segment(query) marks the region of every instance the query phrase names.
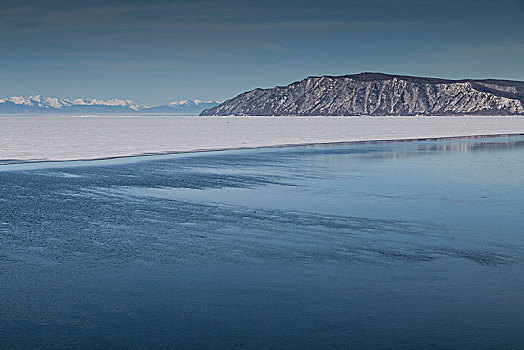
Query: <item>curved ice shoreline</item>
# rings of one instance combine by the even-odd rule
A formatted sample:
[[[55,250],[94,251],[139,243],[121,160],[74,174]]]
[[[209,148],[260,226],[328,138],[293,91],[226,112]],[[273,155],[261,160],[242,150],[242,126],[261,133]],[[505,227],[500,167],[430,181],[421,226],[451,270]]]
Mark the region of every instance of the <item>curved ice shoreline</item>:
[[[270,149],[296,147],[321,146],[353,145],[388,142],[414,142],[431,141],[464,140],[507,137],[524,135],[524,133],[515,133],[513,134],[468,135],[464,136],[437,137],[404,139],[379,139],[359,141],[343,141],[314,143],[292,144],[273,145],[269,146],[207,149],[200,149],[184,151],[171,151],[153,153],[137,154],[118,156],[110,156],[97,158],[58,160],[20,160],[12,159],[4,160],[0,159],[0,171],[4,170],[8,166],[14,166],[51,164],[55,164],[59,167],[64,166],[65,163],[70,163],[74,166],[92,164],[93,162],[108,161],[118,161],[125,162],[146,160],[156,156],[177,156],[190,155],[201,153],[264,149]]]
[[[506,136],[524,134],[524,117],[292,117],[150,117],[122,118],[118,116],[105,116],[97,118],[77,118],[69,116],[0,117],[3,132],[0,141],[0,165],[27,163],[106,160],[135,157],[247,149],[387,141],[415,141],[453,138]]]

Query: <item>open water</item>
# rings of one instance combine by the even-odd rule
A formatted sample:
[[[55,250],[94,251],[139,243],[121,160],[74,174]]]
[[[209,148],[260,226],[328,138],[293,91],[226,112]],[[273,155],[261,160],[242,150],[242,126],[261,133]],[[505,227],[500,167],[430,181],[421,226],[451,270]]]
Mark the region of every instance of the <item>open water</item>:
[[[16,164],[0,165],[0,349],[38,348],[189,349],[457,349],[524,349],[524,136],[400,142],[375,142],[212,152],[80,162]]]

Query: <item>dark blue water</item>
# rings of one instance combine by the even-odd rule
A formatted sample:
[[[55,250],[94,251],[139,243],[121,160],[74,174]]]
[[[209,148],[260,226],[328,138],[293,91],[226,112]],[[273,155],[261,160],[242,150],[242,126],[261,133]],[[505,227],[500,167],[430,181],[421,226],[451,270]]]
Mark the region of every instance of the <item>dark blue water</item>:
[[[504,138],[462,139],[420,142],[389,142],[234,151],[83,162],[0,165],[0,349],[49,348],[281,349],[355,348],[360,349],[520,349],[524,347],[524,135]]]

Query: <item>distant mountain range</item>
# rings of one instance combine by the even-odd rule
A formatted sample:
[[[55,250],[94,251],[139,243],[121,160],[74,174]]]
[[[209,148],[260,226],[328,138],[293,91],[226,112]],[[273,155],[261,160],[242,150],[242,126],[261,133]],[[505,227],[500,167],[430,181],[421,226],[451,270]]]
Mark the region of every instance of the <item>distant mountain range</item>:
[[[69,114],[74,114],[78,113],[85,114],[161,114],[188,115],[197,115],[204,110],[215,106],[220,103],[216,101],[184,100],[175,101],[165,105],[151,106],[134,102],[130,100],[112,99],[103,100],[86,98],[72,99],[52,98],[38,95],[25,97],[21,96],[0,98],[0,114],[37,114],[41,113],[58,114],[64,113]]]
[[[215,101],[185,100],[172,102],[164,105],[150,106],[129,100],[113,99],[104,100],[87,98],[72,99],[52,98],[38,95],[0,98],[0,114],[114,114],[151,115],[160,114],[183,115],[214,115],[282,116],[377,115],[524,115],[524,82],[492,79],[480,80],[469,79],[457,80],[383,74],[379,73],[362,73],[353,75],[310,77],[286,86],[279,86],[268,89],[255,89],[244,93],[222,103]]]
[[[379,73],[363,73],[354,75],[310,77],[286,86],[280,86],[268,89],[255,89],[239,95],[219,105],[203,111],[200,115],[224,115],[282,116],[373,115],[407,115],[524,115],[524,82],[492,79],[482,80],[465,79],[461,80],[451,80],[410,76],[391,75]]]

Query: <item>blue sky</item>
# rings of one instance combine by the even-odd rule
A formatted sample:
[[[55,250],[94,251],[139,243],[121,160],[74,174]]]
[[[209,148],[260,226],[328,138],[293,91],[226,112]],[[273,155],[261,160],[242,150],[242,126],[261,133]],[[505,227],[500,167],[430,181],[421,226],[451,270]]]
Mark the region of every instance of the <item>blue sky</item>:
[[[37,94],[65,97],[129,98],[143,103],[158,104],[177,99],[226,99],[251,88],[284,85],[311,75],[336,75],[368,71],[453,78],[496,78],[524,80],[524,0],[475,1],[447,0],[432,1],[340,0],[308,1],[200,1],[124,1],[118,0],[66,1],[0,0],[0,96]]]

